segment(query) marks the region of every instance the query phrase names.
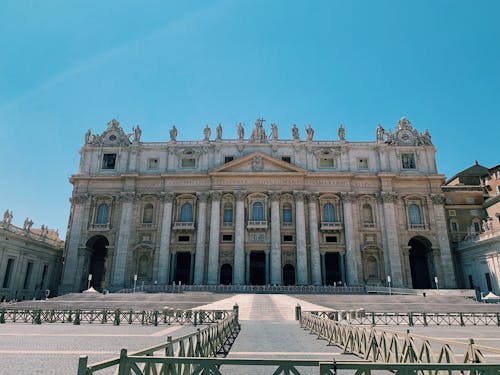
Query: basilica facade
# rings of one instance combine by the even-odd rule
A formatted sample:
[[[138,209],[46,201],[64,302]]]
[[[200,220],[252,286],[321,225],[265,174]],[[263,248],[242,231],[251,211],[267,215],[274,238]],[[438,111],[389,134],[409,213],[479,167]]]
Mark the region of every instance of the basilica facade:
[[[137,283],[164,285],[174,283],[193,284],[300,285],[387,285],[388,279],[394,287],[432,288],[439,279],[439,287],[449,288],[456,287],[447,231],[442,190],[444,176],[437,172],[434,147],[428,131],[418,132],[406,118],[401,118],[393,131],[385,131],[379,124],[371,141],[353,142],[346,140],[346,130],[342,124],[333,140],[315,140],[312,126],[306,127],[302,138],[298,126],[293,125],[287,138],[280,137],[276,123],[265,129],[264,120],[259,118],[246,136],[243,124],[237,124],[237,139],[224,139],[222,125],[200,129],[201,139],[192,141],[178,140],[178,130],[174,125],[170,130],[170,140],[159,142],[141,142],[142,131],[138,125],[127,135],[116,120],[111,120],[102,134],[86,133],[78,173],[71,176],[73,190],[60,293],[86,289],[89,281],[97,289],[119,290]]]

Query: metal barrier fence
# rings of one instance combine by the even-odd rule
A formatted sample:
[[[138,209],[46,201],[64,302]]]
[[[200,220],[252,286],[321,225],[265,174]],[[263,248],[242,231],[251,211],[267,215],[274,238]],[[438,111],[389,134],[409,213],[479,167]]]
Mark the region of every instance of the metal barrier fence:
[[[500,313],[474,313],[452,312],[448,313],[414,312],[403,313],[371,312],[365,312],[363,308],[355,310],[325,311],[307,311],[315,315],[337,321],[344,320],[351,324],[366,325],[404,325],[413,326],[420,325],[424,326],[433,325],[454,325],[458,326],[475,325],[483,325],[500,326]]]
[[[120,357],[90,365],[88,365],[88,356],[80,356],[78,367],[78,375],[88,375],[96,373],[102,370],[116,369],[119,375],[134,373],[139,374],[191,374],[194,369],[194,365],[190,363],[177,363],[173,362],[165,363],[157,363],[153,360],[159,357],[152,357],[156,354],[161,353],[163,359],[167,357],[195,357],[214,357],[219,355],[226,356],[232,343],[238,334],[240,329],[237,309],[236,307],[234,313],[215,324],[202,329],[198,329],[197,332],[174,339],[167,337],[167,343],[137,351],[128,357],[126,348],[121,350]],[[137,359],[131,362],[130,358]]]
[[[475,344],[471,338],[468,344],[455,341],[445,340],[412,334],[382,329],[352,325],[345,322],[339,322],[307,312],[302,312],[300,316],[301,327],[309,330],[320,338],[326,339],[329,343],[340,347],[347,353],[351,353],[371,362],[420,363],[485,363],[484,353],[488,352],[492,356],[500,358],[500,349]]]
[[[150,311],[146,310],[140,311],[123,311],[119,309],[115,310],[45,310],[37,309],[33,310],[0,308],[0,323],[17,322],[39,324],[44,322],[51,323],[71,323],[77,325],[84,323],[111,324],[115,325],[126,324],[160,325],[181,324],[189,324],[198,325],[215,323],[228,317],[234,314],[234,310],[178,310],[170,309],[158,311]]]
[[[237,370],[240,374],[245,370],[249,370],[265,367],[270,368],[268,374],[279,375],[287,375],[292,374],[299,375],[311,373],[311,369],[315,369],[319,375],[340,375],[344,374],[371,375],[374,370],[378,373],[415,374],[420,373],[437,374],[441,373],[467,375],[498,375],[500,371],[500,366],[493,364],[460,364],[456,363],[452,364],[394,363],[374,363],[359,361],[336,361],[328,362],[313,360],[307,360],[289,359],[285,360],[267,359],[239,359],[217,358],[186,358],[139,356],[129,355],[124,351],[116,363],[119,375],[131,374],[142,375],[156,374],[171,375],[189,375],[206,374],[219,375],[231,373],[231,369],[239,368]],[[94,372],[85,372],[84,363],[85,358],[81,358],[78,375],[91,374]]]

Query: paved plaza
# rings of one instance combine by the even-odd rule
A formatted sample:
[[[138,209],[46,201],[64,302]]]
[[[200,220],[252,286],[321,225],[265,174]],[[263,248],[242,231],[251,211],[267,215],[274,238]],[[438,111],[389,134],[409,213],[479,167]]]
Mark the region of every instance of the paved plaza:
[[[295,305],[300,304],[303,310],[326,310],[358,307],[360,303],[368,311],[393,311],[401,311],[402,305],[408,311],[417,311],[423,305],[426,311],[463,311],[500,310],[498,305],[486,305],[463,299],[426,297],[425,303],[420,296],[313,295],[251,294],[228,295],[203,292],[191,292],[179,294],[123,294],[97,295],[75,294],[53,299],[46,302],[28,301],[9,306],[43,308],[80,307],[100,309],[104,308],[137,309],[167,308],[220,309],[232,309],[236,303],[239,307],[239,316],[242,328],[231,349],[228,358],[303,359],[328,360],[356,359],[352,356],[343,354],[337,346],[327,346],[325,340],[318,340],[316,336],[300,328],[295,318]],[[83,323],[78,326],[68,323],[45,323],[38,325],[19,323],[0,324],[0,355],[2,359],[0,374],[75,374],[79,355],[88,355],[90,364],[118,356],[121,348],[127,348],[129,352],[166,342],[168,336],[178,337],[194,331],[196,327],[185,325],[160,326],[156,327],[137,324],[123,324],[119,326]],[[430,326],[426,327],[411,327],[411,332],[422,335],[467,342],[470,337],[480,344],[500,348],[500,326],[452,326]],[[270,372],[267,368],[241,369],[223,368],[225,374],[265,374]],[[383,329],[406,330],[407,326],[379,326]],[[500,362],[500,358],[495,355],[486,355],[488,361]]]

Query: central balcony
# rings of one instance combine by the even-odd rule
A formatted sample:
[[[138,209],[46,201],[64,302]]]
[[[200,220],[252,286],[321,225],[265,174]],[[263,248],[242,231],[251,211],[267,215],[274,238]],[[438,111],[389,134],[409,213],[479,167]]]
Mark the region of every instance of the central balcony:
[[[268,222],[266,221],[248,221],[247,224],[247,229],[252,230],[250,229],[256,230],[263,229],[267,229],[268,225]]]
[[[194,230],[195,228],[195,223],[193,222],[174,222],[173,225],[173,230]]]
[[[337,231],[342,230],[343,227],[342,222],[321,222],[321,225],[320,230],[325,231]]]

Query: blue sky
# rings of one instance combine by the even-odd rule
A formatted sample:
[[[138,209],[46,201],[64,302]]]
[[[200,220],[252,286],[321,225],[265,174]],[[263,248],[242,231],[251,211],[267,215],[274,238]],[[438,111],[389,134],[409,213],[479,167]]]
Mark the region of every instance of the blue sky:
[[[110,119],[117,118],[128,133],[138,123],[143,130],[143,141],[166,141],[172,123],[179,129],[178,139],[201,139],[204,125],[222,123],[225,138],[236,137],[235,123],[241,121],[250,127],[258,115],[279,125],[281,137],[289,137],[291,124],[296,123],[302,131],[309,122],[314,126],[316,139],[336,139],[339,122],[345,124],[347,141],[373,141],[377,122],[391,131],[400,117],[407,116],[420,132],[428,127],[438,151],[437,158],[439,171],[448,177],[478,161],[487,168],[499,164],[497,148],[500,132],[500,1],[421,0],[417,1],[244,1],[62,1],[1,0],[0,7],[0,211],[14,210],[14,224],[20,225],[28,215],[38,228],[42,223],[65,234],[72,186],[67,182],[70,175],[77,172],[80,148],[87,128],[101,133]]]

